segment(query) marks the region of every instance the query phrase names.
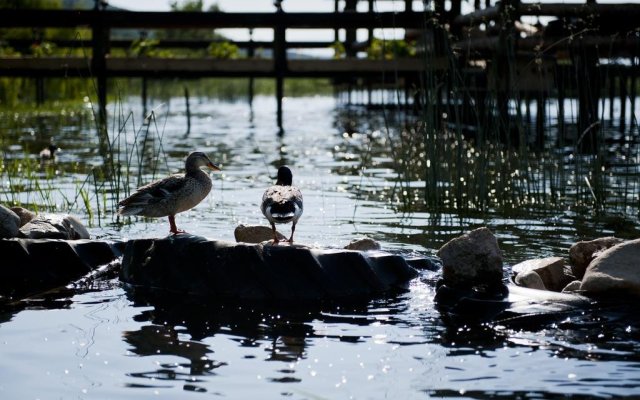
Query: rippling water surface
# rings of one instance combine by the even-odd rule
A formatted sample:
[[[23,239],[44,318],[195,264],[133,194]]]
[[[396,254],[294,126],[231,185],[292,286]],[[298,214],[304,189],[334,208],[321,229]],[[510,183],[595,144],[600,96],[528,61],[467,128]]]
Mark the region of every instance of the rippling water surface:
[[[433,304],[434,288],[439,273],[424,271],[406,293],[347,306],[330,305],[301,308],[294,305],[200,304],[189,299],[151,298],[128,292],[114,279],[101,281],[91,290],[53,293],[3,308],[0,318],[0,397],[10,399],[215,398],[238,398],[354,399],[454,397],[473,398],[504,397],[605,397],[640,394],[640,324],[637,306],[620,304],[564,314],[555,318],[474,325],[443,320]],[[273,182],[277,166],[286,163],[294,169],[294,181],[304,192],[305,212],[296,230],[297,241],[324,247],[341,247],[357,236],[367,235],[381,242],[386,250],[429,256],[448,239],[474,227],[487,225],[496,233],[508,265],[530,257],[563,256],[573,241],[607,235],[637,237],[638,225],[634,219],[601,219],[565,212],[509,216],[492,213],[476,214],[430,213],[417,202],[409,211],[395,203],[394,191],[400,190],[392,156],[382,151],[369,151],[371,138],[385,139],[384,127],[372,120],[360,133],[345,134],[345,116],[328,97],[290,98],[285,103],[285,134],[277,135],[273,99],[259,96],[251,109],[245,102],[197,101],[191,104],[192,126],[187,136],[184,103],[179,99],[156,105],[157,117],[148,139],[148,165],[158,163],[157,171],[144,167],[142,181],[180,170],[185,153],[194,149],[205,150],[224,170],[213,174],[213,193],[196,208],[177,217],[177,225],[191,233],[231,241],[236,224],[266,224],[258,206],[264,188]],[[92,166],[101,163],[92,129],[67,114],[66,125],[52,133],[48,120],[26,121],[21,130],[4,129],[6,159],[21,158],[53,137],[63,149],[49,184],[55,187],[49,204],[61,203],[80,188]],[[168,232],[167,220],[135,220],[117,224],[110,210],[100,216],[90,215],[80,200],[70,210],[88,223],[93,237],[116,238],[164,237]],[[122,141],[131,144],[141,121],[123,121]],[[37,194],[27,188],[17,195],[22,203],[38,203]],[[120,106],[135,117],[141,113],[134,101]],[[105,200],[96,195],[89,201],[97,207]],[[111,110],[111,115],[126,117],[128,112]],[[408,187],[421,187],[420,182],[409,182]]]

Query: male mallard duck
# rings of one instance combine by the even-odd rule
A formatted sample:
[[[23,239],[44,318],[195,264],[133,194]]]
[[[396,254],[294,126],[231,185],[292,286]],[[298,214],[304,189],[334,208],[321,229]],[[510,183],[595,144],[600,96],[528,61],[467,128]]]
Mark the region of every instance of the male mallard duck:
[[[208,194],[212,187],[212,183],[207,173],[199,168],[204,167],[219,171],[218,165],[212,163],[206,154],[202,152],[191,152],[185,160],[185,174],[175,174],[160,180],[155,181],[139,188],[130,196],[119,203],[118,214],[125,216],[161,217],[168,216],[170,227],[170,232],[174,234],[183,233],[185,231],[178,230],[175,223],[175,214],[191,209],[201,202]]]
[[[274,236],[274,245],[279,242],[277,235],[275,224],[279,224],[292,222],[292,228],[291,235],[288,241],[292,244],[296,224],[303,212],[303,198],[299,189],[292,185],[292,172],[287,166],[281,166],[278,170],[276,184],[270,187],[264,192],[261,205],[261,210],[271,225]]]

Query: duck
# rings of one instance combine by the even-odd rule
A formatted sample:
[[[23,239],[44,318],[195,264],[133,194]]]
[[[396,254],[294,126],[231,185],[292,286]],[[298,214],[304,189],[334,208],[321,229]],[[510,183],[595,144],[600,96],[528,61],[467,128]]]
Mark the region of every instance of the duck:
[[[278,168],[277,176],[277,180],[275,184],[266,189],[263,195],[260,209],[271,225],[273,236],[273,244],[278,244],[279,240],[275,225],[292,222],[291,235],[288,240],[282,240],[292,243],[296,225],[303,212],[303,197],[301,191],[296,187],[292,185],[293,178],[291,170],[286,166],[282,166]]]
[[[45,148],[39,152],[39,156],[41,161],[44,161],[55,160],[56,156],[55,152],[61,149],[52,143]]]
[[[186,232],[177,228],[175,221],[175,214],[191,209],[201,202],[209,193],[212,187],[212,183],[208,174],[200,168],[205,167],[215,171],[221,171],[220,167],[212,162],[204,152],[194,151],[189,154],[185,161],[185,174],[175,174],[148,184],[139,188],[131,195],[118,203],[118,213],[123,216],[141,216],[155,218],[168,217],[170,228],[170,233],[174,235]]]

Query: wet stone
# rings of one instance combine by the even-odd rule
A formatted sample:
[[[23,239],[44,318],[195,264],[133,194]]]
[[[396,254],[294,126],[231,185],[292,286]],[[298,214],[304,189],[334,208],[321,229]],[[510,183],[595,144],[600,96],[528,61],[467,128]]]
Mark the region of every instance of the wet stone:
[[[135,287],[161,289],[170,292],[204,297],[243,300],[281,300],[310,301],[360,299],[399,290],[405,290],[409,281],[417,276],[417,272],[400,256],[382,252],[363,252],[338,249],[334,250],[312,249],[299,245],[271,245],[236,243],[206,239],[202,237],[185,234],[159,239],[146,239],[132,240],[127,243],[121,273],[121,280]]]
[[[64,286],[90,273],[97,268],[113,261],[122,255],[117,242],[84,240],[26,239],[13,238],[0,240],[0,253],[4,259],[0,265],[0,295],[16,299],[43,292],[57,287]]]

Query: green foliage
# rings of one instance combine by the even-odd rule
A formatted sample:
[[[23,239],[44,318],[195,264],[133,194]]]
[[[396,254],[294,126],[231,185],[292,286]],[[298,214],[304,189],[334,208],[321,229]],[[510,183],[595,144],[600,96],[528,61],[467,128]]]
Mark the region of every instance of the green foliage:
[[[416,57],[416,45],[415,41],[408,42],[404,40],[382,40],[374,37],[367,51],[367,55],[369,59],[384,59],[389,60],[397,58],[412,57]]]
[[[131,44],[127,52],[128,55],[134,57],[151,57],[158,56],[159,52],[157,47],[160,42],[158,39],[135,39]]]
[[[334,54],[333,58],[336,59],[344,58],[346,51],[343,43],[339,41],[335,41],[330,47],[334,50]]]
[[[216,41],[211,43],[208,47],[207,52],[210,57],[218,59],[237,59],[240,55],[238,46],[228,41]]]
[[[46,41],[38,42],[32,44],[30,49],[31,53],[34,57],[38,57],[49,56],[53,55],[56,47],[54,43]]]

